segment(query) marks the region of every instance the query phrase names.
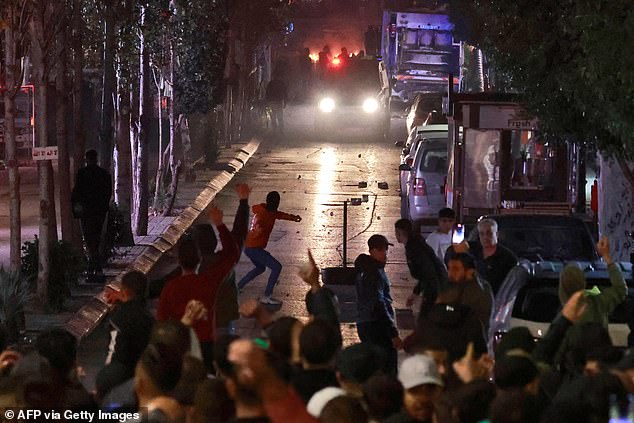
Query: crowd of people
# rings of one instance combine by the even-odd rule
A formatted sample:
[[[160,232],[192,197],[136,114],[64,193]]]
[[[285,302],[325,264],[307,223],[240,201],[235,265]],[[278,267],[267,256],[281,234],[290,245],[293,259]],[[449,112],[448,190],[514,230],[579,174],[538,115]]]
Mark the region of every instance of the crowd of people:
[[[438,228],[425,240],[407,219],[394,223],[396,243],[404,245],[408,268],[416,282],[407,305],[422,297],[415,331],[403,339],[397,327],[390,282],[385,269],[391,243],[385,235],[375,234],[368,238],[368,252],[356,258],[357,332],[360,341],[344,347],[336,294],[320,282],[320,271],[310,252],[297,277],[306,283],[305,305],[309,320],[275,315],[270,307],[281,302],[272,297],[282,266],[265,248],[277,218],[299,222],[302,217],[279,212],[280,194],[272,191],[263,203],[249,207],[250,186],[237,184],[239,204],[231,231],[224,223],[222,210],[210,208],[208,224],[196,225],[178,244],[178,268],[161,281],[148,281],[144,274],[132,270],[122,278],[120,291],[110,293],[109,300],[118,304],[108,318],[111,336],[107,360],[96,379],[96,391],[88,392],[80,381],[75,337],[60,328],[40,333],[32,351],[18,351],[3,344],[0,359],[0,399],[2,407],[103,411],[124,417],[120,421],[180,422],[307,422],[466,423],[603,422],[632,421],[634,411],[634,352],[617,349],[609,338],[607,317],[625,298],[628,291],[619,267],[611,258],[608,239],[600,239],[596,249],[608,266],[611,287],[588,290],[582,269],[570,264],[561,272],[559,290],[562,307],[543,338],[536,340],[527,328],[514,328],[494,343],[488,331],[496,293],[518,261],[511,251],[498,244],[495,220],[484,219],[477,226],[480,242],[452,244],[450,235],[456,217],[450,209],[440,210]],[[272,269],[262,300],[240,300],[240,290],[267,268]],[[241,338],[235,331],[235,321],[239,318],[254,319],[261,333],[256,339]],[[243,251],[256,267],[237,282],[235,267]],[[155,315],[146,300],[149,291],[159,296]],[[250,209],[254,216],[249,226]]]

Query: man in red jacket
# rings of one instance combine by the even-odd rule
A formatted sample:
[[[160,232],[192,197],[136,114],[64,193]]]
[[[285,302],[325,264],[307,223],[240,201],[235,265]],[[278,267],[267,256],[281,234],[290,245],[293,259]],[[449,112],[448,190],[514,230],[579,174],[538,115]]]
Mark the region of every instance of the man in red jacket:
[[[302,218],[297,215],[293,215],[278,211],[280,200],[280,194],[276,191],[272,191],[267,194],[266,203],[255,205],[252,208],[254,215],[249,232],[246,239],[244,252],[253,263],[256,266],[239,281],[238,288],[241,290],[253,279],[264,272],[268,266],[271,271],[265,291],[264,296],[260,301],[265,304],[274,305],[278,305],[282,302],[271,297],[274,288],[278,280],[283,265],[267,251],[265,249],[274,226],[276,219],[286,220],[300,222]]]
[[[203,358],[208,370],[213,372],[213,342],[215,338],[215,327],[214,322],[215,304],[218,288],[231,270],[240,256],[240,251],[229,229],[223,224],[223,212],[213,206],[210,211],[211,220],[218,230],[222,247],[217,260],[200,274],[196,274],[196,269],[200,260],[198,246],[193,239],[184,239],[179,246],[179,263],[182,269],[182,275],[167,282],[160,295],[157,313],[157,320],[180,320],[185,312],[187,304],[190,300],[198,300],[204,305],[208,312],[207,319],[203,319],[192,325],[200,342]]]

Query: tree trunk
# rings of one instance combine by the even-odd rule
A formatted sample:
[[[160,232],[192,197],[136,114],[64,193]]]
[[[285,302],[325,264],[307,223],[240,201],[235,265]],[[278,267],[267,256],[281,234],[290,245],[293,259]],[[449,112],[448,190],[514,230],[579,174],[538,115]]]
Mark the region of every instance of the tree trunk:
[[[50,204],[50,193],[52,189],[52,167],[50,161],[39,161],[37,165],[38,171],[40,200],[39,211],[39,228],[38,261],[37,295],[42,304],[47,304],[48,282],[50,271],[50,247],[53,240],[50,228],[52,221],[51,217],[55,212],[54,203]],[[48,147],[47,120],[47,100],[48,94],[47,79],[44,73],[44,64],[41,52],[35,52],[33,65],[37,74],[35,86],[35,127],[38,147]]]
[[[68,121],[67,117],[68,111],[67,76],[66,31],[63,29],[57,42],[58,50],[58,57],[56,81],[56,121],[58,152],[58,181],[59,185],[61,226],[62,239],[69,242],[73,241],[73,219],[71,205],[71,182],[70,159],[68,137]]]
[[[6,160],[9,173],[9,181],[10,203],[9,207],[10,217],[10,272],[16,272],[20,270],[21,236],[20,179],[15,134],[15,87],[20,85],[16,78],[16,53],[13,28],[11,22],[14,16],[8,16],[9,24],[5,30],[5,81],[7,89],[6,94],[4,99],[5,137]]]
[[[189,123],[187,117],[183,115],[179,115],[179,124],[181,141],[183,153],[183,169],[185,173],[185,180],[188,182],[194,182],[196,178],[193,167],[191,156],[191,141]]]
[[[117,204],[118,210],[123,219],[120,236],[117,245],[122,245],[129,246],[134,245],[134,240],[131,227],[131,198],[132,186],[131,175],[132,171],[131,160],[130,127],[130,94],[127,89],[127,84],[122,79],[122,71],[121,58],[118,62],[117,82],[116,121],[114,163],[114,173],[115,177],[114,192],[115,203]]]
[[[163,157],[163,136],[162,113],[162,100],[163,92],[162,85],[163,83],[161,74],[158,80],[156,74],[153,72],[154,79],[157,90],[159,104],[158,105],[158,161],[155,179],[155,192],[153,206],[155,213],[161,206],[161,199],[164,195],[163,183],[165,171],[165,165]]]
[[[129,88],[130,98],[129,96],[130,112],[129,118],[130,138],[131,164],[132,173],[131,174],[132,186],[131,195],[131,207],[132,221],[134,221],[134,214],[136,210],[135,202],[137,197],[137,190],[138,186],[136,178],[137,173],[136,169],[138,168],[137,163],[138,137],[138,125],[139,121],[138,114],[138,104],[139,106],[138,92],[135,88],[134,84],[130,83]]]
[[[72,179],[82,165],[84,161],[85,140],[83,131],[82,108],[83,65],[83,50],[82,43],[83,21],[82,10],[83,0],[73,0],[72,34],[73,56],[73,84],[72,88],[73,102],[72,134],[73,144],[73,156]],[[81,232],[79,226],[79,220],[75,219],[73,222],[73,243],[76,248],[82,249]]]
[[[140,38],[139,51],[140,55],[139,84],[139,122],[138,126],[139,130],[136,165],[135,172],[135,181],[136,187],[135,191],[133,221],[133,231],[136,236],[147,235],[148,223],[148,203],[149,199],[148,180],[148,141],[152,110],[152,104],[150,90],[150,78],[149,53],[145,41],[145,35],[140,30]],[[145,19],[145,9],[141,8],[141,27],[143,27]]]
[[[169,216],[171,213],[175,202],[177,189],[178,189],[178,182],[180,173],[181,165],[180,160],[172,169],[172,179],[170,185],[170,192],[174,192],[174,195],[170,197],[162,214],[162,216]]]
[[[115,79],[114,55],[115,53],[115,15],[114,6],[111,4],[106,7],[104,30],[104,64],[103,87],[101,107],[100,132],[101,166],[109,171],[112,169],[112,157],[113,147],[112,143],[113,131],[113,121],[114,107],[113,102]]]
[[[58,23],[54,18],[56,8],[62,5],[44,0],[33,3],[33,15],[30,26],[31,32],[33,66],[35,99],[35,127],[38,147],[48,147],[48,116],[47,109],[49,65],[47,55],[49,49],[54,45],[53,41]],[[38,274],[37,281],[37,296],[43,305],[47,303],[50,268],[50,246],[56,241],[57,233],[53,184],[53,170],[51,161],[38,161],[39,195],[40,199],[39,210]],[[53,27],[47,27],[49,22]]]

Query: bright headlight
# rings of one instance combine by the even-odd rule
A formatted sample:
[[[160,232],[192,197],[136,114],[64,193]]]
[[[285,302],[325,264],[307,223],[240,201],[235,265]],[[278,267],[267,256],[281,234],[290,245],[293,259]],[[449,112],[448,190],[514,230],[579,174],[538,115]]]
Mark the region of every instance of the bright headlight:
[[[335,101],[331,98],[327,97],[322,99],[319,103],[319,108],[322,112],[329,113],[333,111],[335,107]]]
[[[363,106],[362,105],[363,109],[366,113],[374,113],[378,108],[379,106],[378,101],[372,98],[369,98],[364,101]]]

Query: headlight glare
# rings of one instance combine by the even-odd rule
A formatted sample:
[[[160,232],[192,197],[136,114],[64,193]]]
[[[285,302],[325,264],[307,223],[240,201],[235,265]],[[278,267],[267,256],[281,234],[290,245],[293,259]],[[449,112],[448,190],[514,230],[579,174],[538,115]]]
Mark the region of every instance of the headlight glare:
[[[332,98],[328,97],[321,99],[319,103],[319,108],[322,112],[327,113],[331,113],[335,108],[335,102]]]
[[[379,105],[376,99],[372,98],[367,98],[363,103],[363,108],[364,112],[369,113],[374,113],[379,107]]]

